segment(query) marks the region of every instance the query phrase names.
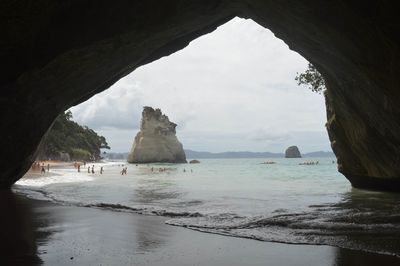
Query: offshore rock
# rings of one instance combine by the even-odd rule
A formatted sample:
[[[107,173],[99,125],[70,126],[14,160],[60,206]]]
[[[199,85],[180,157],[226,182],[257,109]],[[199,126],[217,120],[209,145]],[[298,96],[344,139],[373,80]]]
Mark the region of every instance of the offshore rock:
[[[140,130],[136,136],[130,153],[128,156],[128,163],[146,163],[157,162],[180,163],[186,163],[186,156],[182,145],[176,137],[176,124],[169,121],[169,118],[165,115],[163,115],[160,109],[154,109],[151,107],[144,107],[142,114],[142,117]]]
[[[291,146],[287,148],[285,152],[285,158],[300,158],[302,157],[299,150],[297,146]]]

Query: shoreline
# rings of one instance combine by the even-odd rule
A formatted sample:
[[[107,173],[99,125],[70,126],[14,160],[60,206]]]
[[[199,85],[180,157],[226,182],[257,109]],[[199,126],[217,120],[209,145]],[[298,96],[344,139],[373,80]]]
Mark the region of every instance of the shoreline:
[[[0,202],[3,214],[8,219],[1,219],[1,229],[2,243],[0,248],[1,252],[1,265],[100,265],[161,265],[165,266],[174,265],[297,265],[399,265],[400,261],[398,257],[339,248],[328,246],[287,244],[259,241],[250,239],[238,238],[200,232],[180,227],[165,224],[165,217],[143,215],[126,212],[118,212],[102,209],[72,206],[64,206],[56,203],[31,199],[11,191],[0,191]]]
[[[2,207],[4,217],[11,215],[12,226],[30,223],[28,230],[24,227],[0,233],[5,240],[1,247],[0,266],[5,261],[5,265],[13,265],[22,260],[22,265],[36,265],[44,263],[50,265],[133,265],[279,265],[378,265],[400,265],[400,258],[395,256],[323,245],[303,244],[293,244],[277,242],[270,242],[249,238],[230,236],[166,224],[169,217],[161,216],[151,216],[139,213],[114,211],[104,208],[65,205],[60,202],[32,199],[17,189],[6,197],[0,190],[0,200],[4,203],[10,202],[14,209],[7,206]],[[52,177],[59,177],[58,171],[65,172],[77,171],[73,163],[61,163],[55,172],[50,171],[44,174],[28,172],[24,177],[25,180],[34,180],[38,177]],[[14,233],[19,244],[2,247],[14,241]],[[161,242],[148,250],[142,251],[143,247]],[[94,177],[85,171],[81,171],[82,177]],[[76,176],[75,172],[67,182],[73,182]],[[11,226],[2,224],[1,228],[6,230]],[[28,253],[19,247],[30,247]],[[26,243],[27,235],[33,238]],[[24,235],[17,235],[24,231]],[[111,261],[108,257],[115,258]]]

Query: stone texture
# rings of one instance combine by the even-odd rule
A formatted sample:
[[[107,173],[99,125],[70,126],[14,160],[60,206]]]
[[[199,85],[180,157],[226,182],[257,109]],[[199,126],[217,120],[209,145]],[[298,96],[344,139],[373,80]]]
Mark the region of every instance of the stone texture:
[[[292,146],[288,147],[285,151],[285,158],[300,158],[302,157],[300,152],[297,146]]]
[[[316,66],[326,79],[327,90],[327,128],[333,149],[338,159],[338,169],[357,187],[378,188],[380,183],[391,184],[400,191],[400,99],[400,40],[399,36],[400,22],[397,10],[390,1],[337,1],[253,0],[135,1],[63,1],[42,0],[38,1],[23,0],[19,1],[5,0],[0,2],[0,26],[1,32],[0,52],[1,72],[0,119],[3,131],[0,164],[0,187],[9,187],[25,173],[34,159],[36,150],[43,136],[59,113],[103,90],[138,67],[183,48],[192,40],[211,31],[234,16],[251,18],[261,25],[271,30],[295,50]]]
[[[163,115],[160,109],[154,109],[150,107],[144,107],[142,114],[141,127],[135,138],[131,151],[128,156],[128,162],[133,163],[146,163],[157,162],[180,163],[186,163],[186,157],[182,145],[176,137],[176,124],[169,121],[169,118],[165,115]]]

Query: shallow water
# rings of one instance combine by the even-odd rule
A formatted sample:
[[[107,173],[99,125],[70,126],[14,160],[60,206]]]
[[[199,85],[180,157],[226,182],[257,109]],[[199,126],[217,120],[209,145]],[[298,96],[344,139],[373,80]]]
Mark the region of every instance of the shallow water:
[[[277,164],[261,164],[263,159],[203,159],[200,164],[183,164],[179,165],[167,164],[129,165],[123,162],[110,162],[94,165],[98,171],[101,164],[105,170],[103,175],[97,174],[78,173],[73,169],[55,169],[51,171],[57,175],[21,179],[14,187],[15,191],[33,198],[53,201],[68,205],[74,205],[171,217],[166,223],[205,232],[275,242],[311,244],[323,244],[400,256],[400,195],[352,189],[347,180],[337,172],[336,164],[331,163],[334,158],[318,158],[319,165],[298,165],[306,159],[288,159],[278,158],[273,160]],[[128,174],[124,176],[119,175],[123,163],[128,167]],[[160,167],[166,171],[159,171]]]

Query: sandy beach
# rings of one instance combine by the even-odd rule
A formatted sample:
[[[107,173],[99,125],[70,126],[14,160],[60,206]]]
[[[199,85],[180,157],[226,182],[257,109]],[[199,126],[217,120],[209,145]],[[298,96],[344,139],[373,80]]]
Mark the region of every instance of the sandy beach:
[[[325,246],[279,244],[203,233],[183,228],[166,225],[164,217],[157,217],[83,207],[65,206],[44,201],[33,200],[9,191],[0,191],[0,203],[2,212],[1,227],[1,265],[161,265],[165,266],[182,265],[339,265],[400,265],[400,259],[395,257]]]

